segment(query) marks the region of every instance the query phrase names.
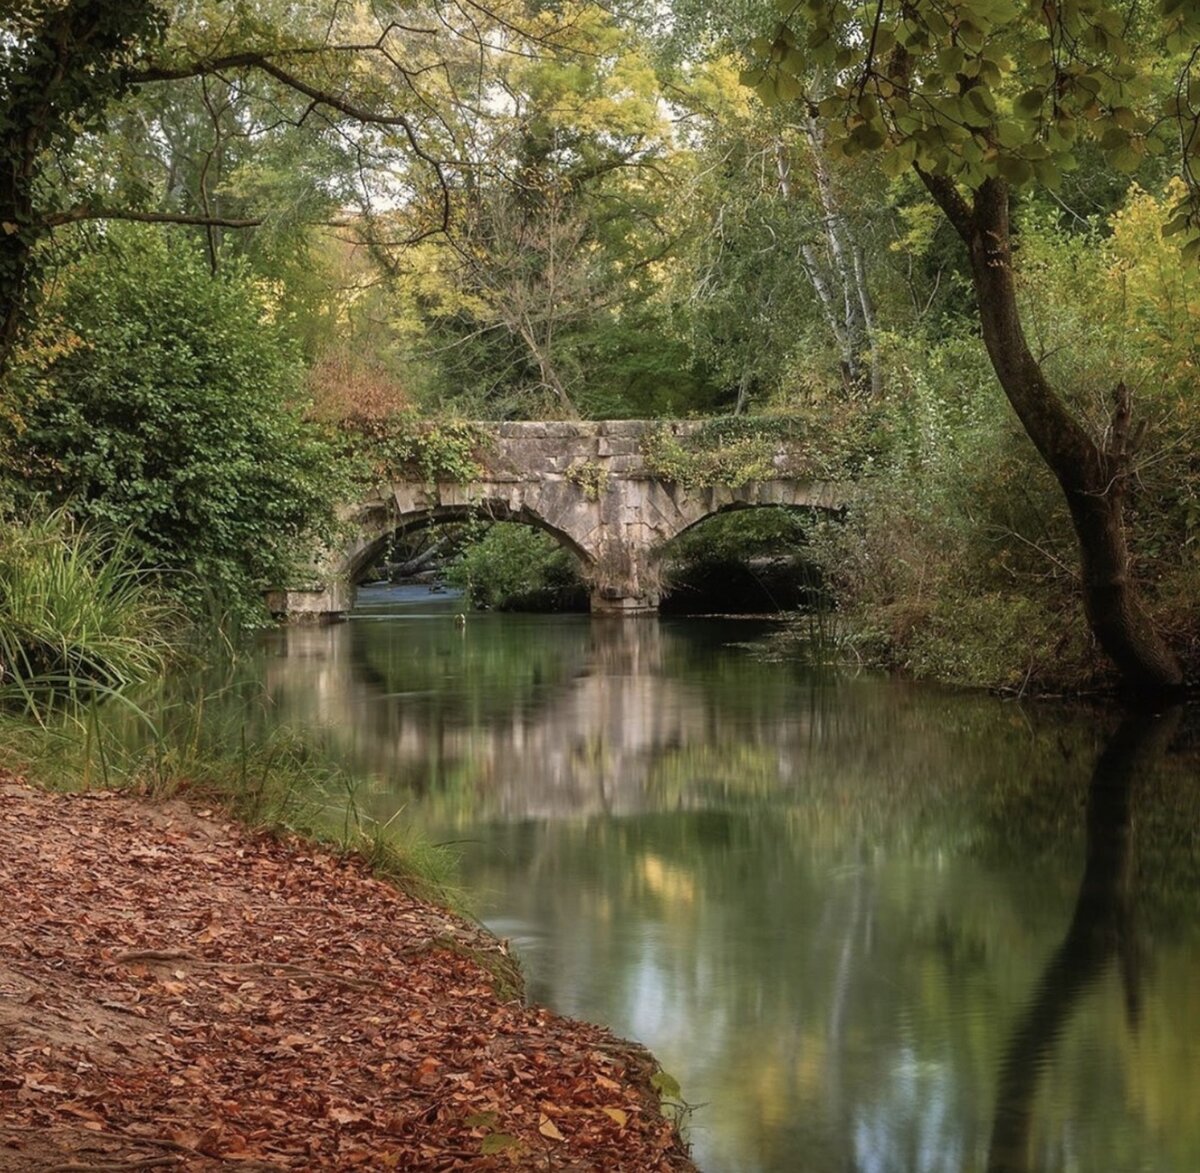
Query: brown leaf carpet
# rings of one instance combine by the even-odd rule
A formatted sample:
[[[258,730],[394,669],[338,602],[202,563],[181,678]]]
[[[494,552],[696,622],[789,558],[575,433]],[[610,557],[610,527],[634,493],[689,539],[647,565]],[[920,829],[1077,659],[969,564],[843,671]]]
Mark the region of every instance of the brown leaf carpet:
[[[490,975],[473,957],[500,946],[473,926],[371,877],[360,862],[243,829],[216,813],[106,793],[66,796],[37,791],[10,777],[0,777],[0,1170],[261,1169],[680,1171],[693,1168],[647,1082],[654,1066],[646,1052],[595,1027],[496,996]]]

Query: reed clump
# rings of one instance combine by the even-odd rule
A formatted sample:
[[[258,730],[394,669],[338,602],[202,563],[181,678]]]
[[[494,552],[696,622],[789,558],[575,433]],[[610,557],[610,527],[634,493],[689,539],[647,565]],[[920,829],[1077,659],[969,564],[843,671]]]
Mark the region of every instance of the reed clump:
[[[221,809],[236,822],[270,834],[300,836],[339,854],[360,856],[372,872],[416,897],[462,911],[465,899],[456,886],[457,859],[452,849],[432,842],[398,812],[384,820],[371,813],[378,804],[378,781],[346,769],[322,742],[319,731],[268,724],[265,697],[249,695],[234,683],[209,689],[197,679],[149,693],[145,689],[59,701],[31,713],[0,709],[0,767],[46,789],[69,792],[109,789],[138,795],[153,803],[182,799],[193,805]]]
[[[50,693],[76,695],[82,692],[116,692],[159,675],[170,658],[179,621],[178,608],[166,598],[154,576],[143,567],[127,535],[79,525],[62,509],[0,525],[0,696],[31,702]]]
[[[321,745],[318,733],[275,727],[256,707],[266,701],[237,678],[238,654],[229,641],[214,636],[221,626],[214,611],[209,629],[188,619],[174,592],[163,591],[160,576],[145,568],[129,535],[78,523],[64,510],[0,524],[0,766],[19,772],[36,784],[55,789],[119,788],[159,801],[179,796],[222,808],[239,821],[265,830],[296,834],[363,857],[371,868],[414,894],[452,904],[453,857],[395,818],[380,823],[369,814],[374,781],[349,772]],[[203,663],[206,647],[217,663]],[[169,671],[184,661],[189,671]]]

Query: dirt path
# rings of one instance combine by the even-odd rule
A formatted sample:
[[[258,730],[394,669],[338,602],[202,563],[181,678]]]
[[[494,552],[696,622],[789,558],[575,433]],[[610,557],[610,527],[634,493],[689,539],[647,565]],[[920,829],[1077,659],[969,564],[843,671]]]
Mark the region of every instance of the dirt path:
[[[359,863],[242,830],[212,813],[107,794],[53,796],[0,777],[0,1170],[265,1169],[676,1171],[692,1169],[648,1082],[654,1066],[647,1053],[603,1031],[497,995],[480,955],[501,959],[495,942],[470,926],[369,876]]]

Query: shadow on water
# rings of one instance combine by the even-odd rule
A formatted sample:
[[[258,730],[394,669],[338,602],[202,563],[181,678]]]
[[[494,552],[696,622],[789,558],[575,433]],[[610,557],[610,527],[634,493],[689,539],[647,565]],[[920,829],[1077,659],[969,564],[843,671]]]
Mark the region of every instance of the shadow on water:
[[[1034,1168],[1032,1135],[1039,1082],[1070,1019],[1088,990],[1114,961],[1120,968],[1127,1022],[1136,1031],[1141,1003],[1141,977],[1135,919],[1133,786],[1162,756],[1180,720],[1180,708],[1158,715],[1130,714],[1125,717],[1096,762],[1087,796],[1085,867],[1068,932],[1048,962],[1028,1006],[1016,1025],[1002,1057],[987,1167],[989,1173],[1025,1173]]]

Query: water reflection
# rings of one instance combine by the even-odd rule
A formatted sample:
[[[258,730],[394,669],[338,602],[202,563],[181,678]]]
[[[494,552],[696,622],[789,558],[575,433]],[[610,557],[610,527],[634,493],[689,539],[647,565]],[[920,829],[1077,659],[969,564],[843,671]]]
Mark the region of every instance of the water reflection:
[[[452,622],[457,605],[426,602],[331,629],[294,629],[274,635],[261,669],[281,720],[325,728],[338,755],[379,777],[370,801],[381,820],[402,808],[438,836],[464,842],[463,875],[488,923],[518,946],[536,999],[647,1042],[698,1105],[691,1127],[698,1162],[707,1172],[981,1170],[1032,1152],[1030,1167],[1117,1171],[1200,1169],[1200,1131],[1189,1091],[1200,1073],[1197,902],[1195,760],[1172,756],[1153,769],[1118,736],[1095,776],[1137,778],[1145,968],[1136,1036],[1112,965],[1124,909],[1114,877],[1125,874],[1128,788],[1089,781],[1100,740],[1091,718],[867,680],[814,677],[791,665],[764,663],[727,644],[754,634],[739,626],[592,622],[585,617],[472,616],[463,629]]]
[[[1142,998],[1142,970],[1133,917],[1133,791],[1138,779],[1151,769],[1164,752],[1181,714],[1178,709],[1158,716],[1127,715],[1099,757],[1092,776],[1086,816],[1087,837],[1084,873],[1068,931],[1044,970],[1032,1000],[1013,1033],[1002,1060],[988,1164],[989,1173],[1022,1173],[1035,1167],[1054,1167],[1051,1153],[1035,1163],[1032,1136],[1038,1086],[1070,1015],[1078,1008],[1084,994],[1114,959],[1118,963],[1128,1027],[1136,1032]]]

